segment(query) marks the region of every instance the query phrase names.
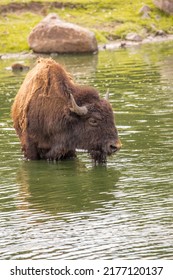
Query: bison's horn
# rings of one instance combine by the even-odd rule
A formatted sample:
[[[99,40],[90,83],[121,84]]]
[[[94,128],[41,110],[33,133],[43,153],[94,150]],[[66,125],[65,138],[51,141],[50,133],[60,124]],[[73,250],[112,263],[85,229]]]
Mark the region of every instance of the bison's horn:
[[[107,89],[105,96],[105,100],[109,101],[109,89]]]
[[[70,108],[70,110],[78,115],[83,116],[81,115],[86,115],[88,111],[87,107],[85,106],[81,106],[81,107],[77,105],[75,100],[72,94],[70,94],[72,106],[72,108]]]

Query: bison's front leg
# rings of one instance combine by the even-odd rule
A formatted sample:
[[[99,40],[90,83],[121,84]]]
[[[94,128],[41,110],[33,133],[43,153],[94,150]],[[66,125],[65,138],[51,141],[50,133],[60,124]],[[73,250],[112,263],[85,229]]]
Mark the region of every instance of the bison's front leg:
[[[50,161],[59,160],[74,158],[76,157],[76,155],[75,150],[71,150],[59,149],[55,146],[56,147],[52,147],[50,151],[45,155],[45,158]]]
[[[37,146],[31,138],[26,134],[24,134],[21,139],[22,149],[23,152],[26,159],[32,160],[36,160],[40,159],[39,152],[38,154]]]

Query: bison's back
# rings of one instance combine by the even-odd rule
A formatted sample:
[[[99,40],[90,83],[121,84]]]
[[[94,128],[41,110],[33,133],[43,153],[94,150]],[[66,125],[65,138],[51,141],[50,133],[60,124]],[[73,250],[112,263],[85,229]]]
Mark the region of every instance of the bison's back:
[[[55,62],[51,59],[39,59],[35,67],[28,73],[15,98],[12,108],[12,117],[14,122],[14,126],[19,136],[21,135],[22,131],[26,130],[26,126],[30,123],[30,125],[38,129],[38,126],[45,126],[46,123],[49,123],[55,119],[55,115],[57,115],[57,111],[62,111],[65,105],[69,101],[65,93],[67,92],[66,87],[69,82],[73,85],[72,79],[69,75],[59,64]],[[37,122],[41,122],[40,124]]]

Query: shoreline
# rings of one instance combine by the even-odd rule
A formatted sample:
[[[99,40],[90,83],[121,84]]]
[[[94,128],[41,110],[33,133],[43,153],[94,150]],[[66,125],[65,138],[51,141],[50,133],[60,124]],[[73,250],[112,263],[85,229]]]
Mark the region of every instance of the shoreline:
[[[16,53],[31,53],[27,41],[27,39],[31,31],[47,16],[52,13],[56,13],[63,21],[81,26],[94,33],[98,44],[98,50],[100,51],[105,49],[112,50],[119,48],[133,47],[148,43],[161,42],[169,40],[172,40],[173,32],[173,17],[166,14],[156,7],[152,0],[146,0],[145,4],[139,0],[130,1],[126,0],[122,2],[118,1],[106,1],[102,0],[98,1],[78,0],[69,1],[65,0],[60,1],[46,0],[37,1],[27,0],[21,2],[14,0],[12,4],[10,0],[4,0],[0,5],[0,20],[1,24],[0,31],[1,35],[0,50],[0,56],[2,57]]]
[[[138,47],[139,46],[147,44],[155,44],[167,42],[172,41],[173,43],[173,34],[169,34],[171,35],[163,35],[153,36],[151,35],[144,39],[140,41],[121,40],[118,40],[110,42],[107,44],[103,44],[99,45],[99,49],[100,51],[105,50],[114,50],[122,48]]]
[[[162,35],[156,36],[150,36],[140,41],[120,40],[111,41],[107,43],[98,45],[98,50],[97,54],[100,51],[110,50],[114,51],[114,50],[130,48],[134,47],[138,47],[144,45],[151,44],[155,44],[167,42],[173,42],[173,34],[169,35],[165,35],[161,36]],[[63,54],[55,53],[56,54],[48,53],[49,54],[41,53],[35,53],[31,50],[29,51],[25,51],[17,53],[1,53],[0,55],[0,59],[4,60],[7,59],[21,59],[34,58],[38,56],[44,56],[51,55],[49,56],[67,55],[65,54],[75,55],[75,52],[74,54],[68,53],[61,53]],[[86,53],[76,53],[76,55],[84,55],[88,53]]]

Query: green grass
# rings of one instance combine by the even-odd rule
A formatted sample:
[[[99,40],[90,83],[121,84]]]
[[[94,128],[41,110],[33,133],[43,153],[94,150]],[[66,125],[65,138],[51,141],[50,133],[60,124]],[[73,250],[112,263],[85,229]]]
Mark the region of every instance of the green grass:
[[[28,44],[27,41],[27,37],[30,32],[32,29],[42,18],[41,16],[35,15],[30,13],[26,13],[19,16],[18,16],[14,14],[10,14],[6,17],[0,17],[0,38],[1,36],[0,45],[0,53],[17,52],[26,51],[24,50],[29,50]]]
[[[173,33],[173,16],[169,16],[158,10],[154,5],[152,0],[147,0],[143,1],[139,0],[125,0],[121,1],[117,0],[59,0],[64,3],[82,4],[77,8],[73,8],[67,7],[63,9],[54,9],[49,5],[45,6],[45,13],[55,12],[63,19],[70,22],[75,23],[88,28],[94,32],[99,43],[105,43],[109,40],[114,40],[119,38],[124,39],[129,32],[138,32],[141,36],[145,37],[156,30],[162,30],[168,33]],[[0,53],[28,51],[29,49],[27,41],[27,37],[34,26],[44,17],[43,15],[34,13],[30,11],[24,11],[26,12],[0,14]],[[144,5],[148,5],[151,9],[150,18],[143,19],[139,13],[140,8]],[[18,1],[1,0],[0,6],[11,3],[28,3],[32,1],[28,0]],[[43,3],[48,2],[50,3],[55,1],[51,0],[48,1],[40,0],[38,1]]]

